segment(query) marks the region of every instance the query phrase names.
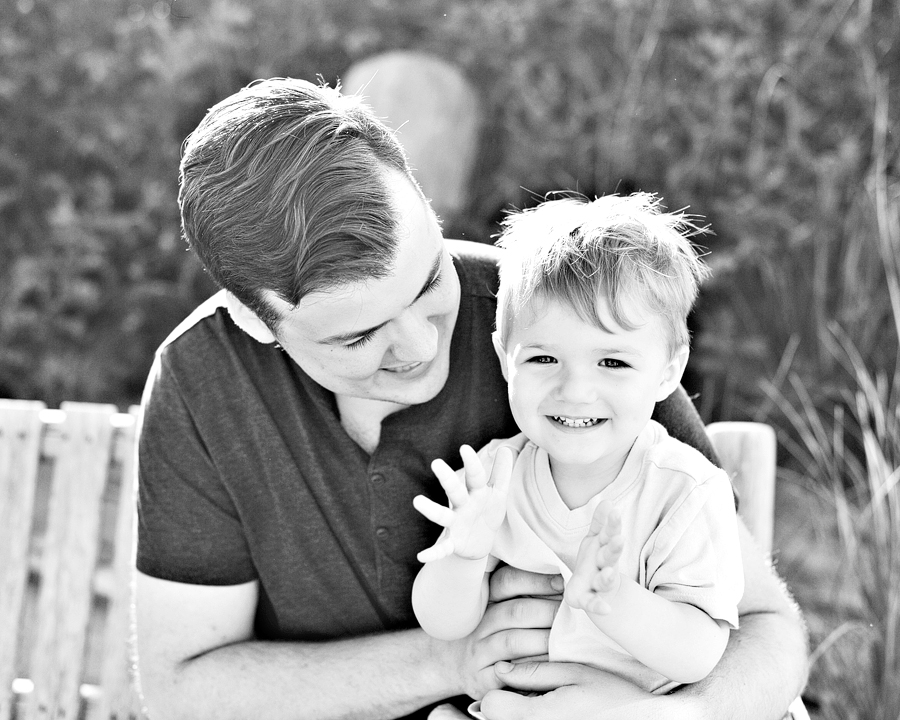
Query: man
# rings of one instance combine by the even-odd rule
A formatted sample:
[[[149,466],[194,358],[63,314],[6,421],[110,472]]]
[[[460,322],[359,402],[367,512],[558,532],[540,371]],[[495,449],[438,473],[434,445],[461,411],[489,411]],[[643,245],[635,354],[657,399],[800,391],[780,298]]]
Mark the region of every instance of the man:
[[[706,681],[660,699],[587,667],[534,662],[546,654],[548,630],[559,601],[560,579],[501,569],[492,577],[492,603],[475,633],[455,643],[433,640],[416,627],[409,599],[418,551],[433,543],[436,533],[411,505],[415,494],[442,495],[427,466],[437,456],[459,464],[458,448],[516,432],[491,344],[497,249],[443,241],[436,217],[410,174],[403,152],[387,129],[352,98],[301,81],[273,80],[252,85],[215,106],[185,144],[179,197],[185,236],[224,291],[205,303],[173,333],[159,351],[145,394],[139,461],[137,636],[142,689],[152,718],[396,718],[419,712],[456,695],[482,698],[486,717],[779,718],[805,678],[805,640],[799,618],[772,571],[742,531],[747,590],[741,605],[741,624],[719,666]],[[703,446],[705,436],[682,391],[660,404],[657,417],[682,439]],[[553,691],[535,698],[501,689]]]

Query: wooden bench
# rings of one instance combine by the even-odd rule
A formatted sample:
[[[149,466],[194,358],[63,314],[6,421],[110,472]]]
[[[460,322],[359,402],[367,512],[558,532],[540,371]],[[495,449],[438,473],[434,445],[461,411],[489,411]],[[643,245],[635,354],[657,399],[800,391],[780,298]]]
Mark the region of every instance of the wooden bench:
[[[67,403],[59,410],[47,410],[42,403],[0,400],[0,661],[0,720],[30,720],[37,718],[82,720],[130,720],[142,717],[137,694],[134,690],[132,655],[128,648],[130,605],[135,414],[119,414],[114,406]]]
[[[134,659],[129,644],[133,519],[134,442],[137,409],[126,415],[107,405],[66,403],[58,410],[49,410],[40,402],[0,400],[0,613],[0,720],[65,719],[76,720],[138,720],[143,717],[135,686]],[[717,423],[710,426],[710,434],[741,495],[742,512],[752,533],[767,552],[771,548],[775,474],[775,433],[770,427],[755,423]]]

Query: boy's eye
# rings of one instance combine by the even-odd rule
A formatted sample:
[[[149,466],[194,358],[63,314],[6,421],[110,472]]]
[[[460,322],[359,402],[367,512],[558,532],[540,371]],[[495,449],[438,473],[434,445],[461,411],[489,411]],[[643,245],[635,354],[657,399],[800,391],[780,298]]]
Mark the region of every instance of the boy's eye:
[[[539,355],[528,359],[528,363],[543,364],[551,364],[556,362],[556,359],[551,356],[545,355]]]
[[[600,361],[599,366],[614,369],[626,368],[630,367],[628,364],[620,360],[609,358],[607,358]]]

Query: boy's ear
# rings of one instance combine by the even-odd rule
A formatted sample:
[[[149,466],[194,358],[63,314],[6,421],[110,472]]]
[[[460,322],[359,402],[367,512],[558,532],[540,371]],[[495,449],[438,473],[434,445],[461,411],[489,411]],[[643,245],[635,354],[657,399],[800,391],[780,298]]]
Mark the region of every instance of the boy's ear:
[[[689,347],[686,345],[682,345],[674,351],[663,373],[663,377],[659,387],[659,391],[656,400],[658,402],[663,400],[676,390],[681,381],[689,356]]]
[[[267,344],[275,343],[276,339],[266,324],[261,321],[257,315],[242,303],[230,292],[225,291],[225,306],[234,323],[242,330],[260,343]]]
[[[506,352],[498,331],[494,331],[491,336],[492,342],[500,364],[501,370],[504,380],[508,381],[508,373]]]

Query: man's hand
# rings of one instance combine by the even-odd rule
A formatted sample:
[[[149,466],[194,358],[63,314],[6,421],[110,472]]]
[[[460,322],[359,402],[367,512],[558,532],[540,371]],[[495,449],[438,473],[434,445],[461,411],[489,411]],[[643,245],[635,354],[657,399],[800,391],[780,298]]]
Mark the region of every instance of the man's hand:
[[[544,693],[531,695],[503,690],[492,690],[485,695],[481,702],[481,711],[488,720],[557,720],[561,718],[578,718],[582,720],[695,720],[704,716],[698,707],[693,707],[691,698],[681,695],[655,696],[620,678],[590,667],[573,663],[528,662],[519,664],[499,662],[495,667],[498,677],[505,686],[528,693]]]
[[[413,506],[429,520],[446,529],[434,546],[420,552],[417,557],[423,563],[441,559],[452,554],[468,559],[482,559],[490,553],[497,532],[505,516],[507,495],[515,456],[514,451],[503,448],[498,450],[489,483],[484,467],[474,450],[469,445],[463,445],[460,451],[464,464],[464,473],[456,473],[441,459],[435,460],[431,466],[450,502],[450,507],[442,506],[422,495],[414,497]]]
[[[573,573],[565,590],[565,600],[571,606],[593,614],[604,615],[610,612],[609,599],[613,597],[619,589],[621,577],[616,566],[623,550],[623,542],[621,518],[618,512],[609,501],[602,501],[595,510],[590,529],[580,544]]]
[[[549,630],[559,606],[563,584],[562,577],[532,573],[503,565],[492,574],[490,581],[490,602],[479,626],[466,638],[454,643],[455,650],[447,666],[459,675],[459,685],[463,692],[476,699],[481,698],[488,690],[499,689],[504,684],[494,672],[494,665],[500,661],[518,662],[537,658],[546,660],[549,646]]]

